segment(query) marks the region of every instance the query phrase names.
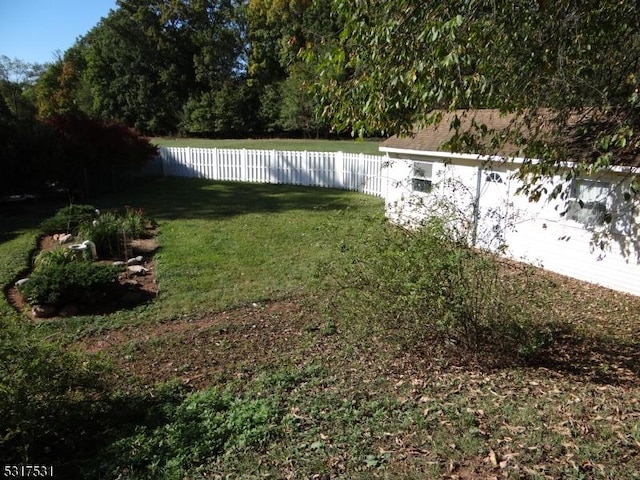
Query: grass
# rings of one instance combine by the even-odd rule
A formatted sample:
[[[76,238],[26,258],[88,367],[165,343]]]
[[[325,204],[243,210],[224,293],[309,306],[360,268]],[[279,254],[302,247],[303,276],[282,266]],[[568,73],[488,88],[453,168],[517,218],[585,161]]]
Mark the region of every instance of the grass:
[[[218,311],[268,299],[308,294],[315,284],[314,276],[318,263],[336,253],[344,238],[352,238],[381,222],[383,209],[381,199],[339,190],[280,185],[229,183],[171,178],[140,186],[135,192],[129,192],[124,199],[120,194],[104,197],[92,203],[102,209],[121,207],[125,204],[142,209],[159,223],[159,237],[160,249],[156,256],[160,295],[157,301],[130,314],[120,312],[107,317],[75,317],[62,322],[71,333],[78,328],[84,331],[103,330],[150,319],[154,321]],[[29,249],[24,244],[34,245],[37,226],[43,217],[34,216],[30,226],[30,236],[19,236],[22,256],[12,253],[18,265],[2,279],[5,284],[14,279],[17,269],[24,269]],[[15,231],[6,235],[21,235],[18,225]]]
[[[69,407],[81,449],[73,449],[75,435],[69,426],[60,447],[53,441],[32,453],[31,461],[56,463],[62,478],[126,478],[505,478],[640,479],[640,347],[640,299],[553,275],[542,275],[547,315],[562,319],[573,332],[532,364],[489,369],[403,351],[374,336],[357,336],[342,322],[325,319],[318,306],[328,293],[319,290],[315,266],[348,244],[365,241],[365,230],[374,236],[382,217],[381,200],[350,192],[282,186],[221,183],[198,180],[167,179],[139,187],[136,192],[100,199],[100,207],[129,205],[145,208],[160,224],[160,251],[156,254],[160,297],[151,306],[108,316],[57,320],[26,327],[40,336],[63,338],[68,346],[99,355],[111,363],[111,395]],[[5,216],[0,249],[0,280],[6,285],[26,264],[41,214]],[[201,450],[202,438],[216,446],[217,455]],[[2,313],[20,320],[4,303]]]
[[[215,185],[204,183],[193,195],[214,203],[217,195],[248,199],[246,207],[236,205],[238,215],[233,215],[217,212],[208,218],[199,218],[161,221],[160,244],[173,246],[158,253],[158,276],[160,284],[180,287],[168,289],[161,300],[177,313],[183,311],[196,312],[204,306],[210,310],[217,311],[246,303],[306,293],[317,263],[336,252],[341,237],[352,236],[375,218],[380,219],[381,203],[374,199],[353,197],[342,192],[314,190],[303,193],[301,188],[287,187],[265,189],[246,185]],[[306,198],[300,202],[295,201],[298,196]]]
[[[56,204],[49,205],[29,204],[24,206],[10,205],[0,206],[0,256],[2,260],[0,268],[0,285],[5,286],[15,279],[22,272],[28,269],[30,256],[36,245],[37,237],[39,232],[38,227],[40,222],[53,214],[60,205]],[[0,315],[7,317],[15,317],[15,311],[7,304],[4,294],[0,300]]]
[[[370,155],[380,155],[378,148],[380,142],[378,139],[352,140],[285,139],[202,139],[152,138],[152,143],[164,147],[187,147],[241,149],[278,150],[309,151],[342,151],[348,153],[362,153]]]
[[[191,315],[218,311],[268,299],[308,294],[314,283],[313,276],[319,262],[335,254],[343,238],[350,238],[382,221],[382,200],[338,190],[279,185],[267,185],[213,182],[205,180],[168,179],[144,187],[126,200],[134,206],[145,209],[159,224],[160,250],[156,257],[160,296],[151,313],[155,319],[180,316],[187,312]],[[118,196],[104,200],[103,206],[121,201]]]

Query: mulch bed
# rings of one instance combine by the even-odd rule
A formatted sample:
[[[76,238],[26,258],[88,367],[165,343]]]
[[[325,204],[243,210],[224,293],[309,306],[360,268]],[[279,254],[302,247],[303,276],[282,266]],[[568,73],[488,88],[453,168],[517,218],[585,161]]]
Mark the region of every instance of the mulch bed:
[[[158,248],[156,240],[152,238],[133,240],[130,243],[133,257],[141,255],[144,259],[141,265],[146,269],[146,275],[137,275],[130,272],[126,272],[119,276],[119,285],[114,295],[95,301],[90,304],[73,305],[68,308],[62,309],[62,314],[58,313],[53,316],[94,315],[112,313],[119,310],[128,309],[151,301],[158,295],[158,290],[155,272],[155,263],[153,257]],[[18,311],[23,313],[33,320],[42,320],[35,315],[33,310],[16,286],[12,285],[5,292],[9,303]],[[51,236],[43,236],[39,242],[39,250],[53,250],[61,245]],[[108,265],[119,259],[101,259],[97,262]]]

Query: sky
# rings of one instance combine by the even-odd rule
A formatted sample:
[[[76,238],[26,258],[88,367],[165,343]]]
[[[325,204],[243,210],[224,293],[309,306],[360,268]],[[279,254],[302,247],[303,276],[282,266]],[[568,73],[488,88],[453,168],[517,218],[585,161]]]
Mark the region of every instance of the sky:
[[[83,36],[99,22],[101,18],[107,16],[111,9],[116,9],[116,0],[0,0],[0,56],[4,55],[10,58],[16,58],[27,63],[43,63],[52,62],[57,59],[56,52],[63,53],[74,44],[77,38]]]

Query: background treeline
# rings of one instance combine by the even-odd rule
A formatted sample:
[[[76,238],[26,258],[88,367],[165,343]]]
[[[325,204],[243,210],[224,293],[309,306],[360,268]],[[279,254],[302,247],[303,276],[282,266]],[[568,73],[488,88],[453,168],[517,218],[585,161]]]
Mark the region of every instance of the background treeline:
[[[292,136],[323,136],[329,133],[329,127],[318,119],[315,99],[303,88],[315,78],[299,54],[302,48],[314,44],[320,45],[339,34],[340,27],[331,12],[329,0],[253,0],[199,0],[188,2],[177,0],[119,0],[117,9],[113,10],[54,63],[47,66],[36,81],[30,94],[38,115],[44,118],[57,114],[84,114],[93,118],[119,121],[147,135],[218,136],[228,137],[285,134]]]
[[[112,189],[137,166],[154,155],[154,150],[142,136],[255,137],[273,136],[304,137],[328,137],[336,135],[320,116],[319,99],[307,88],[317,74],[299,53],[309,47],[320,49],[339,33],[341,26],[331,11],[330,0],[193,0],[119,0],[116,8],[53,62],[45,65],[31,64],[0,56],[0,146],[2,169],[0,186],[3,196],[27,192],[40,194],[59,189],[86,193]]]

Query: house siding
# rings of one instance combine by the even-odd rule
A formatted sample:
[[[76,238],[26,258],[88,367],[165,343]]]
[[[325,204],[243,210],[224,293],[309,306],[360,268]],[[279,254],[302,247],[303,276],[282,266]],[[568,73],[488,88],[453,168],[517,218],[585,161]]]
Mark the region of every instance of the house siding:
[[[522,183],[512,175],[518,170],[514,164],[498,162],[494,165],[468,159],[454,159],[438,156],[437,152],[429,152],[424,155],[387,154],[390,183],[386,203],[387,216],[395,223],[411,226],[418,225],[427,215],[444,213],[437,199],[454,205],[467,222],[477,216],[476,229],[469,238],[476,246],[501,253],[511,258],[540,266],[551,271],[620,291],[640,295],[640,252],[637,227],[640,223],[638,216],[632,216],[631,228],[623,235],[613,235],[602,249],[594,244],[594,234],[575,221],[566,219],[561,213],[566,209],[563,202],[543,198],[537,202],[531,202],[525,197],[514,194]],[[415,160],[433,162],[434,187],[429,194],[412,192],[413,164]],[[498,183],[489,179],[489,172],[495,172],[502,181]],[[620,184],[620,178],[611,178],[614,184]],[[477,213],[473,209],[476,201],[480,204]]]

